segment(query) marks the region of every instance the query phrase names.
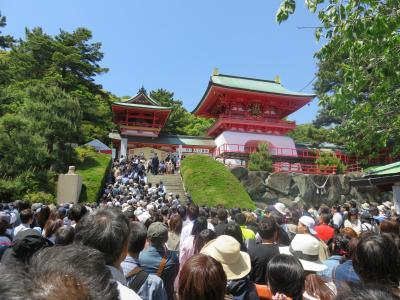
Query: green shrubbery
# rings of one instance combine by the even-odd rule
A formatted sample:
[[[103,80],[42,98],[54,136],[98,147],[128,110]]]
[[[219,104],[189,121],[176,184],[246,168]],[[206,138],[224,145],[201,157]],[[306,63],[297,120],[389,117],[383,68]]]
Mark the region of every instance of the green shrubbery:
[[[271,157],[269,153],[267,144],[263,143],[260,143],[258,147],[258,151],[250,154],[249,157],[248,169],[251,171],[265,171],[272,172],[273,170],[273,165]]]
[[[346,171],[346,167],[342,162],[334,153],[330,152],[321,152],[319,157],[316,161],[316,163],[319,168],[329,166],[336,166],[336,174],[342,174]]]

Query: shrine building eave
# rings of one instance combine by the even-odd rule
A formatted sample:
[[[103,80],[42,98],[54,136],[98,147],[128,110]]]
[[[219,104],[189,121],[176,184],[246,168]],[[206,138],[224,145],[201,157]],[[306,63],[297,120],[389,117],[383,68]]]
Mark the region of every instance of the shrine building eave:
[[[240,101],[244,103],[251,101],[262,103],[269,106],[274,106],[281,109],[280,117],[282,118],[287,116],[293,112],[299,109],[311,101],[317,95],[290,91],[288,90],[279,83],[272,81],[250,78],[226,75],[219,74],[211,76],[208,86],[201,100],[192,113],[199,116],[208,117],[218,117],[215,107],[220,103],[222,98],[224,102],[235,102]]]

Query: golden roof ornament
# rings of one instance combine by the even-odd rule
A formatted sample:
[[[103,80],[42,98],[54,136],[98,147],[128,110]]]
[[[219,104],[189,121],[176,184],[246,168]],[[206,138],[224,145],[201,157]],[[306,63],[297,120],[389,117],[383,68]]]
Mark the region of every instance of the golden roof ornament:
[[[213,71],[213,76],[215,76],[219,75],[219,68],[214,68]]]
[[[281,79],[279,75],[276,75],[274,81],[276,82],[274,83],[281,84]]]

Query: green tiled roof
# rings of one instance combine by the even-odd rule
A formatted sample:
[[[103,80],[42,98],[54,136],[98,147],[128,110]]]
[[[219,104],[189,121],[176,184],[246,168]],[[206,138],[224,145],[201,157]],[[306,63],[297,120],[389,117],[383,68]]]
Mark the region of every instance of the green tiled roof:
[[[144,108],[148,109],[165,110],[170,110],[173,108],[171,107],[157,106],[153,105],[139,104],[123,102],[114,102],[113,105],[117,105],[131,107]]]
[[[368,172],[368,175],[373,175],[371,176],[380,175],[386,175],[400,173],[400,162],[396,162],[394,163],[382,166],[377,167],[372,169]]]
[[[292,96],[309,97],[315,97],[315,94],[309,94],[297,92],[290,91],[285,88],[280,84],[273,81],[263,80],[251,78],[233,76],[220,74],[221,75],[214,75],[211,77],[211,81],[213,84],[225,87],[247,90],[261,92],[279,94]]]

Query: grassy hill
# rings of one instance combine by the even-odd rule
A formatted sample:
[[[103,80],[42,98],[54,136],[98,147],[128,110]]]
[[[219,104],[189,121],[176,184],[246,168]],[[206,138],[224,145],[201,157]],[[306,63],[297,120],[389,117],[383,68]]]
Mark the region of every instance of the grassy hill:
[[[76,173],[82,176],[83,183],[80,198],[80,202],[88,202],[92,203],[97,201],[101,195],[100,194],[105,181],[107,172],[111,164],[111,156],[106,154],[99,153],[90,149],[81,147],[76,149],[77,152],[80,159],[80,163],[76,165]]]
[[[210,206],[214,206],[221,204],[228,208],[235,207],[250,208],[254,209],[255,205],[237,178],[224,165],[205,155],[192,155],[185,158],[182,162],[181,167],[181,171],[186,190],[189,192],[192,197],[194,202],[200,205],[206,204]]]

